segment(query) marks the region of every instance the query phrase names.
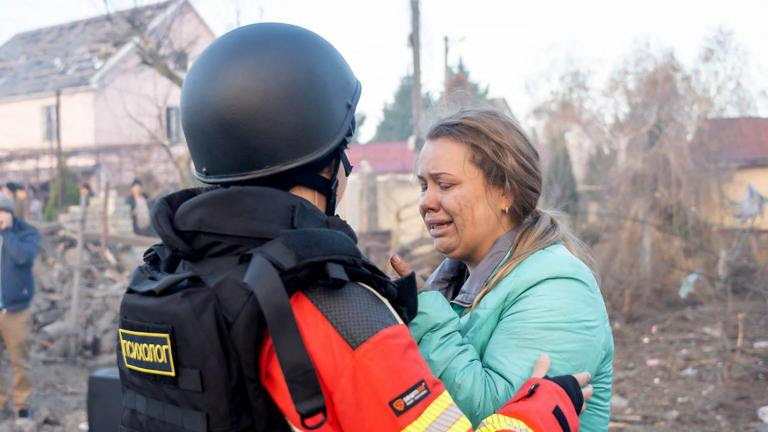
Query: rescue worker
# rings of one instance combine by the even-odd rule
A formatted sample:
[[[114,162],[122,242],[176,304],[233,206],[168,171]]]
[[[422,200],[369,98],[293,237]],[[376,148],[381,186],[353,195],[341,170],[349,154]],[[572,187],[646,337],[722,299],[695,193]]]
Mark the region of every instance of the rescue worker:
[[[391,284],[357,252],[355,232],[335,214],[336,201],[342,196],[351,168],[344,151],[354,131],[354,112],[362,88],[343,58],[325,39],[305,29],[287,24],[261,23],[235,29],[212,42],[190,69],[182,89],[182,123],[198,179],[214,187],[178,191],[159,200],[153,211],[153,226],[163,243],[145,253],[145,265],[136,270],[121,309],[119,351],[124,409],[122,427],[128,431],[243,431],[248,430],[391,431],[470,431],[473,427],[429,369],[404,323],[415,314],[415,281],[412,277]],[[545,358],[514,400],[484,422],[485,430],[577,430],[588,376],[541,379],[547,367]],[[289,280],[318,281],[295,288]],[[306,268],[294,265],[303,258]],[[205,392],[220,392],[213,399]]]

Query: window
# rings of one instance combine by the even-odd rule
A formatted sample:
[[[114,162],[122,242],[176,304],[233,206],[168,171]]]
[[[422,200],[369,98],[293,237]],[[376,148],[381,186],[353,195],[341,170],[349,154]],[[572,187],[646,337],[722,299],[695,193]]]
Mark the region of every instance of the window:
[[[174,69],[181,72],[186,72],[188,67],[188,56],[186,52],[181,51],[176,53],[174,57]]]
[[[55,142],[57,135],[56,133],[57,125],[56,106],[54,105],[43,106],[43,137],[44,141],[51,142]]]
[[[175,106],[166,107],[166,137],[170,143],[177,143],[181,141],[181,133],[180,116],[179,107]]]

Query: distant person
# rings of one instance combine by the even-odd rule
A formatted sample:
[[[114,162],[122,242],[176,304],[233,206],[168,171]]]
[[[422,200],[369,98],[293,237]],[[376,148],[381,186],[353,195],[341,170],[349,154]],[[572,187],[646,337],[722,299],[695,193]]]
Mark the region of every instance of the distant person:
[[[30,418],[28,400],[32,389],[28,374],[29,364],[27,337],[30,315],[29,306],[35,291],[32,269],[38,248],[39,235],[36,229],[23,221],[14,217],[15,204],[12,198],[2,194],[0,200],[0,336],[8,349],[12,370],[12,395],[13,409],[17,420]],[[3,390],[0,394],[0,407],[5,408],[7,401],[7,392]]]
[[[131,195],[126,199],[131,209],[131,214],[133,226],[133,232],[138,235],[149,236],[154,236],[155,234],[151,227],[150,218],[150,208],[149,197],[143,190],[143,185],[140,179],[134,179],[131,185]]]
[[[44,219],[44,207],[43,202],[38,195],[38,190],[33,186],[29,186],[29,216],[28,220],[32,222],[42,222]]]
[[[2,187],[2,193],[6,196],[11,198],[15,198],[15,195],[16,183],[10,182],[6,182]]]
[[[94,193],[89,183],[86,182],[81,185],[80,194],[80,195],[85,197],[85,206],[88,207],[90,203],[90,199],[94,196]]]
[[[29,198],[26,187],[20,184],[16,191],[15,196],[16,211],[15,216],[17,219],[21,219],[27,221],[29,218]]]
[[[3,193],[14,200],[15,213],[14,214],[16,218],[25,220],[28,218],[27,199],[26,191],[23,185],[15,182],[7,182],[3,187]]]

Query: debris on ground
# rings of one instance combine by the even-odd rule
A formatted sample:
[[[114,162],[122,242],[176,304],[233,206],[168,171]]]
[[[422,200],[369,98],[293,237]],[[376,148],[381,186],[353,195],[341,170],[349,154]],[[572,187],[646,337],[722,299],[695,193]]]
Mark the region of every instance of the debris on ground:
[[[768,351],[759,348],[757,342],[768,340],[768,302],[745,298],[734,299],[731,306],[733,310],[745,312],[742,319],[715,303],[654,310],[647,318],[614,325],[615,352],[612,409],[610,430],[634,432],[692,430],[700,432],[731,431],[761,431],[762,426],[768,424]],[[639,343],[652,325],[657,325],[657,331],[649,337],[647,343]],[[740,321],[743,332],[744,343],[738,348]]]
[[[75,357],[83,359],[114,355],[119,303],[133,269],[140,263],[143,247],[113,244],[103,247],[96,241],[85,241],[82,249],[83,253],[80,283],[80,302],[76,312],[76,324],[72,325],[71,315],[74,271],[77,266],[77,235],[68,229],[55,225],[41,228],[41,241],[40,250],[34,270],[37,291],[32,304],[32,351],[51,361],[71,356],[72,338],[76,338],[77,352]]]

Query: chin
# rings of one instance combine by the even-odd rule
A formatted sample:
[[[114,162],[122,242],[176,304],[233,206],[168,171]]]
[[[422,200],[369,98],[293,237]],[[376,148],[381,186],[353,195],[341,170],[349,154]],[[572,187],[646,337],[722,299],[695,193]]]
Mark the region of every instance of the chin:
[[[455,251],[455,248],[450,245],[446,245],[446,244],[438,240],[434,240],[433,243],[434,249],[438,252],[449,257],[452,257],[450,253]]]

